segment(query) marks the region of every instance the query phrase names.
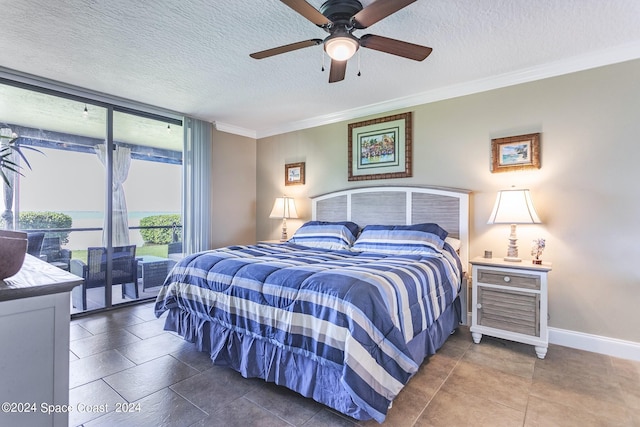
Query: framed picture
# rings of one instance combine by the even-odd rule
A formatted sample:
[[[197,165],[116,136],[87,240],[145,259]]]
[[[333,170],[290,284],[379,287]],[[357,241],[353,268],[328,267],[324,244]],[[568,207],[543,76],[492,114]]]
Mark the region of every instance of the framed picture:
[[[355,123],[348,125],[348,181],[412,177],[412,120],[411,112]]]
[[[540,133],[531,134],[502,138],[492,139],[492,153],[491,170],[493,173],[540,168]]]
[[[305,184],[305,162],[300,162],[298,163],[285,164],[285,186],[292,185],[300,185]]]

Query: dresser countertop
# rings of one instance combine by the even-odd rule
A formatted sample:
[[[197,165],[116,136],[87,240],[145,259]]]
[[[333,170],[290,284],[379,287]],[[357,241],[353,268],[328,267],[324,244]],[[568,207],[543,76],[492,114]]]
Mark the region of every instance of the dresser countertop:
[[[76,286],[82,283],[82,278],[61,269],[28,254],[27,253],[22,267],[18,273],[0,282],[0,301],[5,301],[64,292],[68,292]]]

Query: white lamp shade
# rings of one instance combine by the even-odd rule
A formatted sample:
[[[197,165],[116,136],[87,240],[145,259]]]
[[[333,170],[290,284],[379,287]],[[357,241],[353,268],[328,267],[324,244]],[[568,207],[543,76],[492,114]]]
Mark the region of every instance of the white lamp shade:
[[[503,190],[498,192],[493,210],[487,223],[490,224],[526,224],[541,223],[533,205],[530,194],[529,189],[514,189],[512,190]]]
[[[286,219],[291,218],[298,218],[295,203],[293,198],[287,197],[276,197],[272,210],[270,214],[270,218]]]
[[[324,44],[324,50],[333,60],[340,61],[345,61],[351,58],[359,48],[359,41],[352,36],[348,35],[341,35],[327,38]]]

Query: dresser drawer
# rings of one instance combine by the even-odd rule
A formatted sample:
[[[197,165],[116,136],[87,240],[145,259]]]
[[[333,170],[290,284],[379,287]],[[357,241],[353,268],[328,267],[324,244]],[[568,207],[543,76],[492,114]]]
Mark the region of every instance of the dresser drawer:
[[[541,284],[540,276],[535,274],[529,274],[518,272],[513,272],[499,271],[492,269],[485,269],[479,268],[477,271],[477,281],[480,283],[499,285],[532,290],[540,290]]]

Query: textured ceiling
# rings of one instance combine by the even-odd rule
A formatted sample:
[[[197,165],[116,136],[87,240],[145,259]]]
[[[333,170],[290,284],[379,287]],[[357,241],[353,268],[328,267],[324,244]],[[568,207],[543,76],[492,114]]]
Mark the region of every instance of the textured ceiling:
[[[322,46],[316,46],[261,60],[249,58],[250,53],[298,41],[326,37],[326,33],[277,0],[139,0],[0,0],[0,66],[215,122],[223,130],[258,137],[407,106],[640,57],[640,0],[420,0],[355,35],[376,34],[433,47],[433,52],[423,63],[361,48],[360,65],[362,76],[357,77],[358,55],[349,61],[345,81],[328,84],[328,72],[322,72]],[[318,9],[323,0],[307,0]]]

